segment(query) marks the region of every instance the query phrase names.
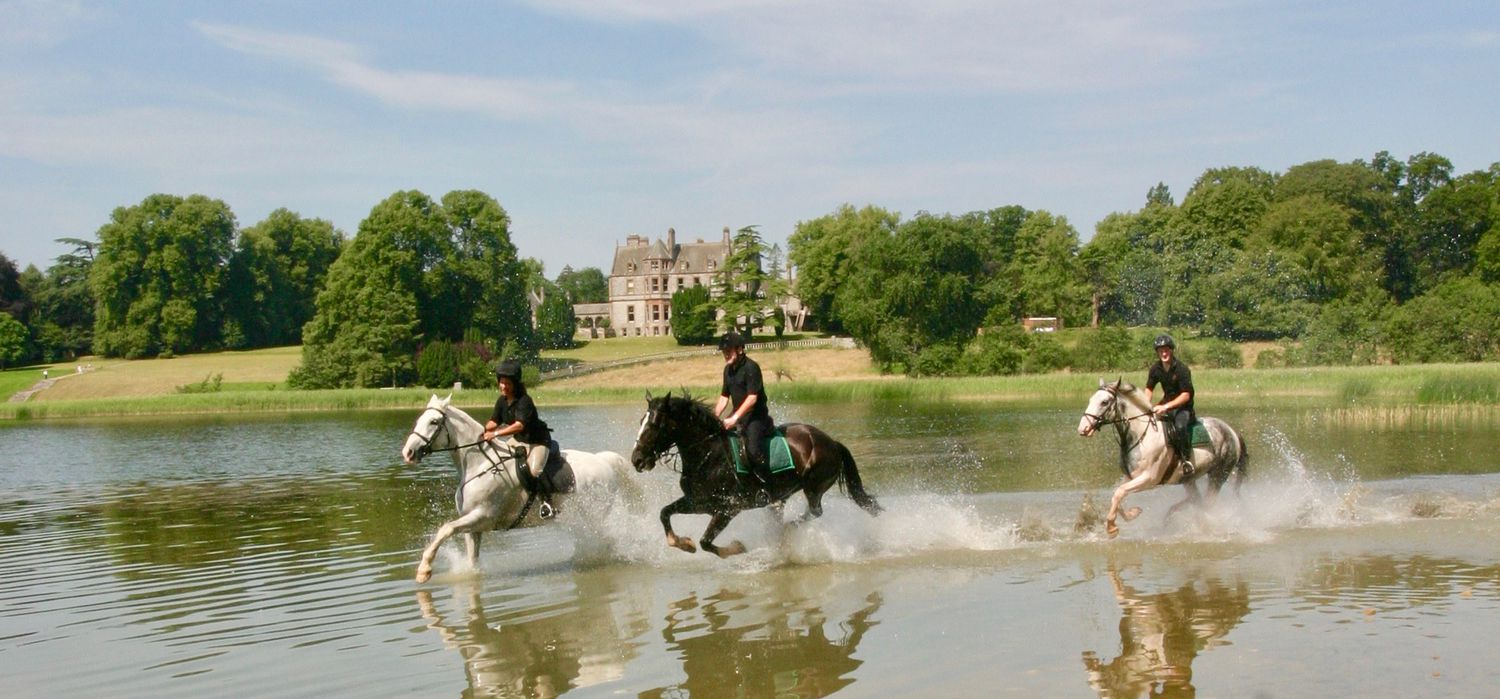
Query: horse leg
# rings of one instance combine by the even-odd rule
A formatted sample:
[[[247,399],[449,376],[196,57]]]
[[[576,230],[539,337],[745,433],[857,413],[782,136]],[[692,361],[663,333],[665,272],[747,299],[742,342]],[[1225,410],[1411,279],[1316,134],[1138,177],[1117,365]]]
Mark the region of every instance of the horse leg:
[[[476,509],[462,515],[458,518],[442,525],[435,534],[430,544],[423,550],[416,574],[415,581],[421,583],[431,579],[433,559],[441,544],[457,532],[467,533],[475,530],[477,525],[486,518],[486,513],[481,509]],[[475,551],[477,556],[477,544]]]
[[[717,512],[712,515],[711,520],[700,540],[700,545],[704,550],[717,555],[721,558],[725,558],[744,553],[746,549],[742,543],[737,540],[721,547],[713,544],[713,540],[728,524],[735,514]]]
[[[1149,468],[1143,468],[1137,476],[1119,486],[1115,491],[1111,499],[1111,504],[1106,519],[1106,531],[1110,539],[1118,535],[1118,527],[1115,520],[1120,513],[1120,506],[1123,500],[1128,494],[1149,488],[1157,469]],[[1124,518],[1127,522],[1132,520],[1140,514],[1140,508],[1135,507],[1124,513]]]
[[[670,517],[675,514],[680,514],[688,511],[691,504],[686,496],[684,496],[662,508],[660,512],[660,518],[666,535],[667,545],[689,553],[695,553],[698,549],[689,537],[677,537],[671,526]]]
[[[822,492],[815,492],[812,488],[807,488],[803,490],[807,503],[807,511],[799,521],[804,523],[816,518],[821,517],[823,513],[821,502]]]
[[[471,568],[477,568],[482,533],[478,530],[464,533],[468,560],[469,564]]]
[[[1174,514],[1180,509],[1187,505],[1200,503],[1200,492],[1196,481],[1189,481],[1181,484],[1186,491],[1184,499],[1172,505],[1166,513],[1164,521],[1170,521]]]

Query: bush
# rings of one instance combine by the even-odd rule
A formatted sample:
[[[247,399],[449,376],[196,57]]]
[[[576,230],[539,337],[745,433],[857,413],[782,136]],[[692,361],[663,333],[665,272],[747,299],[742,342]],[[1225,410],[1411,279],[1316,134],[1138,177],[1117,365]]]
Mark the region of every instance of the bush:
[[[998,328],[993,328],[970,343],[962,359],[962,373],[970,375],[1012,375],[1020,372],[1026,357],[1026,339],[1024,335],[1016,332],[1006,332]]]
[[[1226,340],[1214,338],[1195,342],[1197,365],[1206,368],[1239,368],[1243,366],[1243,358],[1237,345]]]
[[[1125,327],[1107,325],[1083,331],[1070,359],[1070,365],[1076,370],[1092,372],[1114,370],[1132,371],[1141,370],[1149,364],[1154,352],[1141,353],[1139,343]]]
[[[1026,373],[1043,373],[1058,370],[1068,366],[1070,358],[1068,353],[1059,340],[1049,334],[1032,334],[1029,338],[1029,346],[1022,369]]]

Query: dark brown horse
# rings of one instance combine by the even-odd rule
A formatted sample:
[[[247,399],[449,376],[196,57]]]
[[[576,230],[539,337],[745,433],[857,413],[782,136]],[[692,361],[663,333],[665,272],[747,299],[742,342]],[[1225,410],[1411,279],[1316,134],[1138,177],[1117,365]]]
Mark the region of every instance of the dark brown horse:
[[[690,538],[676,536],[669,521],[673,514],[709,514],[712,518],[699,543],[704,550],[726,557],[745,552],[739,540],[721,547],[712,541],[739,512],[765,505],[756,501],[755,492],[735,474],[727,432],[709,407],[687,395],[674,397],[669,393],[663,397],[647,397],[648,406],[630,459],[638,472],[652,469],[663,454],[676,446],[681,462],[680,486],[684,495],[661,510],[660,517],[669,545],[691,553],[698,549]],[[805,520],[822,515],[822,495],[837,481],[855,502],[873,516],[882,508],[864,489],[855,461],[846,446],[812,425],[794,423],[782,425],[795,469],[774,475],[768,483],[772,502],[778,505],[800,489],[809,504]]]

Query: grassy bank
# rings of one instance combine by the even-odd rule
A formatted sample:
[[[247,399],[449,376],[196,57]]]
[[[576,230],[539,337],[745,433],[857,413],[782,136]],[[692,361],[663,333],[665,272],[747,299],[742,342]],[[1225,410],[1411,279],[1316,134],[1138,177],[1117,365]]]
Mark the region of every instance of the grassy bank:
[[[379,410],[420,408],[434,392],[447,395],[449,391],[418,388],[297,391],[287,389],[283,381],[300,356],[296,347],[129,362],[93,360],[94,371],[72,376],[23,403],[0,403],[0,420],[68,418],[121,415]],[[1200,408],[1274,406],[1325,408],[1330,419],[1384,424],[1500,413],[1500,363],[1402,366],[1195,370]],[[759,353],[773,401],[785,403],[999,401],[1068,408],[1081,406],[1102,377],[1069,373],[1000,377],[910,379],[877,375],[861,350],[818,349]],[[537,386],[533,395],[544,405],[640,402],[646,389],[656,393],[686,390],[705,398],[717,395],[718,359],[699,357],[650,364]],[[485,408],[496,396],[488,387],[457,392],[454,400],[467,408]],[[200,383],[213,375],[223,375],[217,391],[183,394],[181,387]],[[41,372],[28,369],[15,383],[27,388]],[[1123,377],[1138,384],[1144,381],[1144,372]],[[787,366],[786,376],[778,376],[774,368]]]

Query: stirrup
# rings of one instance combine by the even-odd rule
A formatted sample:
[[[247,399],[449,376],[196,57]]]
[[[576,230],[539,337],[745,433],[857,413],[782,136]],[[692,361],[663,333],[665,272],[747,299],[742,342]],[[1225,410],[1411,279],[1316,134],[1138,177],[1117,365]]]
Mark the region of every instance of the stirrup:
[[[1195,466],[1191,460],[1183,459],[1181,462],[1182,470],[1184,477],[1190,477],[1194,475],[1195,471]]]
[[[544,500],[541,504],[538,510],[538,514],[541,519],[546,520],[554,518],[557,514],[558,510],[551,502]]]

